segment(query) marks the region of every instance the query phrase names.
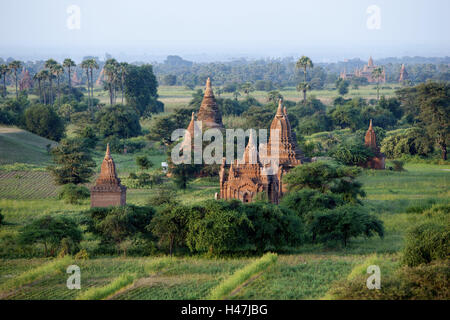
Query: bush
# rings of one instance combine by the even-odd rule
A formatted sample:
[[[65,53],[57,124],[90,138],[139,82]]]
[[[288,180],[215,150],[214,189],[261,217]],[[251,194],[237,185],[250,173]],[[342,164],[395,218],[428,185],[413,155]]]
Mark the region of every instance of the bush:
[[[382,285],[380,290],[368,290],[366,286],[367,275],[363,275],[356,277],[350,281],[346,280],[337,282],[330,291],[331,295],[334,299],[355,299],[360,300],[364,299],[375,300],[405,300],[409,299],[416,300],[450,300],[449,281],[449,276],[450,272],[449,261],[446,261],[437,261],[427,265],[422,265],[415,267],[404,267],[399,269],[392,275],[382,276]]]
[[[391,160],[391,162],[393,166],[393,170],[396,171],[405,171],[404,166],[404,161],[398,160]]]
[[[137,157],[136,158],[136,163],[142,171],[143,170],[147,170],[153,167],[153,163],[145,156],[139,156]]]
[[[4,217],[1,213],[1,208],[0,210],[0,225],[4,224]]]
[[[63,199],[66,203],[75,204],[79,203],[80,200],[87,199],[90,197],[90,193],[89,189],[83,186],[78,186],[74,184],[65,184],[61,189],[59,193],[59,199]]]
[[[450,229],[448,225],[443,225],[433,221],[428,221],[416,226],[409,230],[406,237],[406,244],[404,250],[402,261],[405,265],[412,267],[413,266],[417,266],[424,263],[429,263],[434,260],[449,258],[450,254],[449,249],[450,233]]]
[[[364,145],[362,141],[359,143],[344,143],[340,144],[330,152],[330,156],[334,158],[338,161],[346,165],[362,165],[366,163],[368,159],[374,156],[373,151],[368,147]]]

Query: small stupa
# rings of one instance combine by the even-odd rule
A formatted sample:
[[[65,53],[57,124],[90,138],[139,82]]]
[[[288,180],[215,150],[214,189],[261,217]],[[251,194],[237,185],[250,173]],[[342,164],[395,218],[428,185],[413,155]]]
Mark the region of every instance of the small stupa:
[[[91,188],[91,207],[98,207],[121,206],[126,205],[126,187],[122,185],[119,178],[117,177],[115,165],[110,153],[110,148],[108,143],[105,156],[101,166],[101,171],[99,176],[96,181],[96,185]]]
[[[222,118],[221,113],[218,107],[211,85],[211,81],[209,77],[206,82],[206,87],[203,99],[197,116],[197,120],[202,122],[202,130],[213,128],[223,129],[224,127],[222,122]]]

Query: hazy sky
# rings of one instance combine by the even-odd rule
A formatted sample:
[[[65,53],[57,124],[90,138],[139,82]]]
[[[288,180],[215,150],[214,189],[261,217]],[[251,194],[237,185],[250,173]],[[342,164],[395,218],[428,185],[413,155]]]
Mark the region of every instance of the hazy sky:
[[[380,57],[409,55],[440,56],[450,55],[450,0],[442,0],[269,0],[121,0],[0,0],[0,56],[17,52],[37,53],[44,52],[83,54],[102,54],[106,52],[154,56],[170,54],[223,56],[228,55],[279,57],[306,54],[321,60],[372,55]],[[68,18],[72,28],[77,16],[66,12],[72,4],[80,9],[80,29],[70,29],[68,25]],[[367,9],[373,4],[380,10],[378,16],[376,10],[367,14]]]

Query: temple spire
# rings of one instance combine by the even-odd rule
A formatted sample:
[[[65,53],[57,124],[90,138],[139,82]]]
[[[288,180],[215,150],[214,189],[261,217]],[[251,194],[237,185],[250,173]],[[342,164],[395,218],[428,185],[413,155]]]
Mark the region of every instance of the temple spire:
[[[107,143],[107,146],[105,155],[105,159],[109,159],[111,158],[110,149],[109,143]]]
[[[277,110],[276,115],[283,115],[283,110],[282,99],[279,99],[278,107]]]
[[[373,130],[373,126],[372,119],[370,119],[369,128],[369,130]]]

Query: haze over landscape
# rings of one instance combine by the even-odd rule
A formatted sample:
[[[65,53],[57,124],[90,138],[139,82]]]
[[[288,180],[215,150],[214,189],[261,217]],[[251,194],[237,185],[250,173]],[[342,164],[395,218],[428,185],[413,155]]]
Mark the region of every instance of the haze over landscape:
[[[107,52],[120,59],[130,61],[162,61],[167,55],[176,54],[197,62],[219,61],[240,58],[259,58],[295,56],[307,54],[317,62],[328,62],[357,57],[365,60],[371,55],[377,58],[411,56],[447,56],[450,49],[450,21],[446,18],[450,8],[450,2],[434,0],[394,1],[355,0],[335,1],[277,1],[275,8],[273,1],[242,1],[232,0],[225,2],[200,0],[190,1],[171,0],[167,1],[120,1],[44,0],[40,1],[18,0],[14,1],[2,1],[0,13],[0,26],[2,37],[0,56],[5,59],[11,56],[22,59],[42,59],[51,55],[58,59],[67,56],[80,60],[87,55],[96,55],[102,57]],[[70,11],[71,6],[79,9],[79,25],[73,26],[74,11]]]

